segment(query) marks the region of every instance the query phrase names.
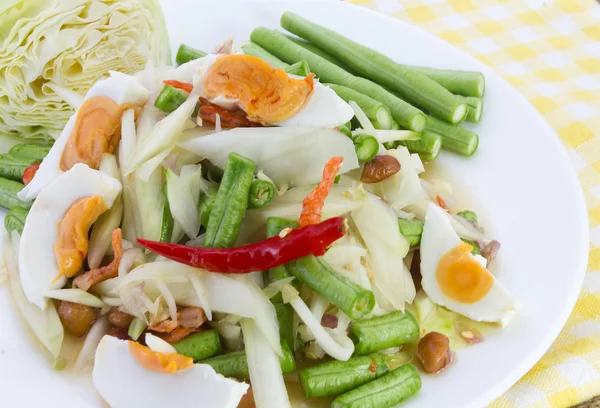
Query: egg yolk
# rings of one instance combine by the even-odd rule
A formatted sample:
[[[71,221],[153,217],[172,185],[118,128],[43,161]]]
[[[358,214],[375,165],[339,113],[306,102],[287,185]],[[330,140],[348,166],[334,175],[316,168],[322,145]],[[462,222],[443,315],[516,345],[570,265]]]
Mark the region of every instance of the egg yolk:
[[[461,303],[468,304],[476,303],[484,297],[489,291],[493,285],[494,280],[490,272],[470,256],[472,246],[464,242],[444,254],[439,261],[436,272],[436,276],[439,286],[444,294],[453,300]]]
[[[83,265],[83,260],[86,258],[88,249],[88,235],[90,227],[107,208],[101,196],[93,196],[77,199],[69,208],[59,222],[57,227],[58,231],[57,238],[54,247],[54,252],[59,268],[61,274],[71,278],[80,271]]]
[[[147,347],[133,341],[129,341],[129,351],[138,362],[141,365],[146,369],[168,374],[193,366],[193,359],[176,353],[165,353],[153,351]]]
[[[94,169],[98,169],[104,153],[113,153],[121,138],[121,117],[125,111],[136,106],[129,104],[118,105],[112,98],[104,96],[98,96],[87,99],[78,110],[75,125],[61,156],[60,168],[64,171],[71,169],[76,163],[84,163]]]
[[[225,98],[238,100],[238,104],[248,115],[251,120],[266,123],[276,123],[288,119],[300,111],[310,99],[314,86],[313,79],[314,73],[303,79],[290,78],[284,70],[274,68],[262,59],[247,55],[234,54],[219,56],[205,74],[204,79],[204,89],[205,97],[212,100],[220,96]]]

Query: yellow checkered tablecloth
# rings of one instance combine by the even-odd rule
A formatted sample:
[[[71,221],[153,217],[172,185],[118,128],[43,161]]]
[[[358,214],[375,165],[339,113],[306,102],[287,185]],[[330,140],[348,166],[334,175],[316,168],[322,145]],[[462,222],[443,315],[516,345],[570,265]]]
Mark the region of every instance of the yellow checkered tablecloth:
[[[583,290],[572,314],[561,334],[544,357],[511,389],[490,406],[494,408],[568,407],[600,394],[600,3],[595,0],[348,0],[391,15],[410,23],[415,24],[473,55],[505,78],[533,104],[559,134],[583,185],[589,213],[592,245],[589,264]]]

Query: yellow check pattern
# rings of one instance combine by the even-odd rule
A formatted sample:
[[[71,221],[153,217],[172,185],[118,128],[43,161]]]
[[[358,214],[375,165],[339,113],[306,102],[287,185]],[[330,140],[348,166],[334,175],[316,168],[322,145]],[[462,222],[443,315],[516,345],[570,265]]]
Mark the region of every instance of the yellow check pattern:
[[[600,394],[600,3],[595,0],[348,0],[355,3],[392,15],[409,23],[416,24],[474,56],[504,77],[532,103],[558,133],[578,173],[584,189],[588,207],[591,231],[591,248],[589,265],[582,293],[570,318],[559,337],[544,357],[511,389],[490,406],[494,408],[521,408],[568,407]]]

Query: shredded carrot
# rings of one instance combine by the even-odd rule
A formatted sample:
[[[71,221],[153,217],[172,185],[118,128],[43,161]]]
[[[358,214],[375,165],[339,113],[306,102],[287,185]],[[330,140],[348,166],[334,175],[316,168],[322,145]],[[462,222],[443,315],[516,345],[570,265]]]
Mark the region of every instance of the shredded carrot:
[[[322,181],[320,183],[303,201],[302,206],[302,212],[299,221],[299,227],[303,227],[308,225],[317,224],[321,221],[322,208],[323,208],[325,200],[330,190],[334,183],[337,173],[340,169],[344,158],[340,156],[336,156],[329,160],[325,166],[323,173]]]
[[[439,206],[443,209],[447,211],[448,209],[448,208],[444,200],[438,195],[436,195],[436,200]]]
[[[191,93],[193,89],[193,85],[188,83],[181,82],[176,80],[166,80],[162,82],[164,83],[164,84],[184,91],[188,93]]]
[[[122,232],[119,227],[112,232],[112,245],[114,252],[114,260],[108,265],[97,269],[91,270],[75,278],[73,282],[73,288],[79,288],[85,291],[89,290],[90,287],[105,280],[116,277],[118,274],[118,269],[123,255],[122,238]]]

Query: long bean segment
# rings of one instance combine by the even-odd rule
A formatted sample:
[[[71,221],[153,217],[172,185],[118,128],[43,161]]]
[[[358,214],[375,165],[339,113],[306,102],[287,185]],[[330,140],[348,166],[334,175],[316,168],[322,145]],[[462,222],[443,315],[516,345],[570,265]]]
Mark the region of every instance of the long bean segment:
[[[479,224],[478,217],[476,213],[470,210],[464,210],[459,212],[458,211],[457,215],[474,224],[476,225],[474,226],[479,226]]]
[[[307,61],[313,73],[317,75],[322,82],[331,83],[345,86],[379,101],[388,107],[394,120],[398,122],[403,128],[419,132],[425,128],[425,117],[422,111],[414,107],[391,93],[381,86],[371,81],[353,75],[336,65],[306,49],[296,44],[279,32],[262,27],[254,29],[251,35],[251,40],[287,63],[294,63],[303,60]]]
[[[477,149],[479,141],[478,135],[471,131],[462,127],[449,124],[428,114],[427,117],[427,130],[442,136],[442,149],[449,150],[465,156],[470,156],[474,154]]]
[[[333,361],[324,363],[308,368],[300,370],[298,373],[300,384],[304,392],[307,397],[320,397],[340,394],[349,391],[389,373],[389,369],[384,356],[380,354],[375,354],[371,356],[363,356],[353,357],[346,361]]]
[[[177,52],[176,57],[176,61],[177,65],[181,65],[190,61],[203,57],[208,54],[200,50],[194,48],[185,44],[181,44]]]
[[[279,330],[281,341],[287,343],[290,348],[293,348],[295,343],[294,328],[293,322],[294,314],[293,307],[289,304],[282,303],[278,302],[272,302],[275,309],[279,326]]]
[[[232,247],[237,239],[243,218],[248,205],[248,200],[250,189],[254,175],[255,163],[251,160],[234,153],[230,153],[228,157],[223,177],[215,199],[206,230],[204,243],[205,247],[222,248]]]
[[[333,31],[319,25],[288,11],[281,16],[281,24],[283,28],[314,44],[325,51],[340,59],[358,74],[397,92],[406,100],[454,124],[462,122],[467,114],[467,105],[459,98],[451,93],[435,81],[419,72],[407,68],[397,63],[386,56],[351,40]]]
[[[221,346],[218,332],[215,330],[209,330],[203,332],[192,334],[179,341],[171,344],[177,352],[177,353],[191,358],[196,362],[200,361],[221,353]]]
[[[37,159],[15,157],[9,154],[0,154],[0,177],[16,181],[22,181],[25,169],[35,163],[41,161]]]
[[[13,231],[17,231],[21,235],[28,214],[28,210],[24,208],[18,207],[13,207],[5,217],[4,221],[4,225],[7,232],[10,233]]]
[[[218,189],[215,185],[210,185],[206,193],[202,193],[199,201],[198,208],[198,213],[200,221],[202,226],[207,227],[211,212],[217,195]]]
[[[0,178],[0,206],[9,210],[15,207],[21,207],[27,209],[31,208],[32,202],[24,202],[19,199],[16,195],[25,187],[22,183],[4,178]]]
[[[288,271],[301,282],[336,306],[352,319],[358,319],[368,314],[373,310],[375,303],[374,296],[372,292],[365,289],[344,277],[332,269],[323,259],[312,256],[306,256],[306,257],[295,260],[287,264]]]
[[[303,39],[292,35],[284,34],[287,38],[296,44],[317,55],[338,66],[342,68],[347,71],[349,71],[348,67],[340,60],[311,43]]]
[[[479,122],[481,119],[483,111],[483,99],[475,97],[461,97],[466,104],[467,102],[468,108],[468,112],[466,120],[470,122]]]
[[[276,193],[276,187],[274,183],[268,180],[263,180],[257,179],[252,181],[250,188],[249,195],[249,208],[260,208],[265,206],[271,202],[274,198]]]
[[[290,65],[282,61],[258,45],[254,43],[250,42],[245,44],[241,47],[244,52],[244,54],[254,56],[260,58],[269,63],[272,67],[282,69],[286,69],[290,67]]]
[[[155,107],[168,114],[172,113],[174,111],[186,101],[188,96],[186,93],[180,90],[169,85],[166,85],[162,90],[158,96],[155,102]]]
[[[399,229],[401,233],[408,241],[410,246],[415,246],[420,244],[424,226],[424,222],[420,220],[414,219],[399,219],[398,222]]]
[[[410,312],[396,311],[383,316],[353,321],[351,328],[351,337],[355,343],[355,353],[361,355],[367,354],[389,348],[413,342],[419,339],[420,330],[418,323]]]
[[[35,159],[35,162],[40,162],[46,157],[49,152],[51,148],[46,146],[42,146],[34,144],[19,144],[12,147],[7,153],[12,156],[17,158],[28,159]]]
[[[335,84],[324,84],[332,88],[340,98],[347,102],[355,101],[364,112],[375,128],[380,129],[388,129],[392,126],[393,120],[391,113],[385,105],[378,101],[351,88]]]
[[[409,140],[397,142],[398,144],[406,147],[410,152],[419,154],[421,160],[428,162],[436,160],[442,148],[442,136],[436,133],[426,130],[421,135],[421,139],[413,141]]]
[[[416,66],[402,65],[406,68],[425,75],[438,83],[452,93],[469,97],[483,97],[485,89],[485,77],[481,72],[473,71],[449,70]]]
[[[421,379],[417,370],[412,364],[405,364],[392,371],[380,378],[363,385],[336,398],[331,405],[332,408],[388,408],[393,407],[417,393],[420,389],[422,384]]]
[[[359,162],[364,163],[369,162],[378,153],[379,149],[379,142],[374,136],[366,134],[359,134],[354,136],[353,134],[352,139],[354,143],[356,154]]]
[[[218,373],[226,377],[231,377],[241,379],[249,379],[248,363],[245,351],[239,351],[217,356],[201,361],[200,363],[209,365]],[[283,356],[279,358],[283,374],[295,371],[296,367],[294,358],[290,348],[286,342],[282,341],[281,343],[283,354]]]

